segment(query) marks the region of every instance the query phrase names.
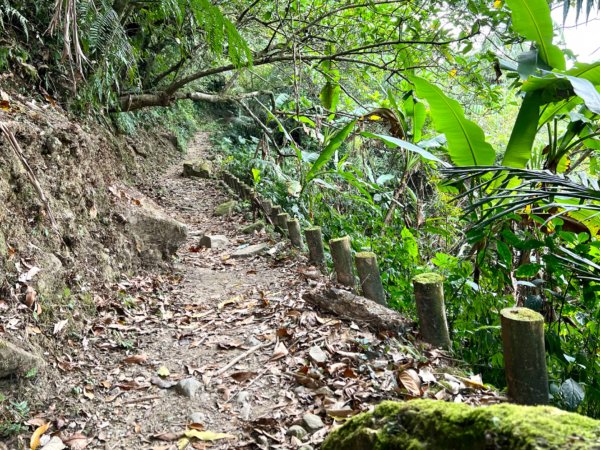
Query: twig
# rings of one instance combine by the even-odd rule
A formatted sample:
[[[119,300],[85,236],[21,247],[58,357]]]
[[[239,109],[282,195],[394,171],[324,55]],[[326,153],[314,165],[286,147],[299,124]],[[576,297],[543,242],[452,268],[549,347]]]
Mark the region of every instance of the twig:
[[[37,192],[39,199],[43,203],[53,228],[56,233],[62,240],[62,236],[60,235],[56,221],[48,200],[43,191],[31,167],[28,163],[14,135],[5,123],[0,122],[0,130],[6,137],[15,155],[26,170],[29,180]]]
[[[256,345],[245,352],[239,355],[235,358],[232,361],[222,368],[215,372],[213,376],[219,376],[226,372],[230,368],[242,360],[258,350],[264,347],[266,347],[272,344],[272,342],[267,342]]]
[[[124,405],[139,403],[147,401],[156,400],[162,398],[159,396],[147,396],[145,397],[130,399],[122,402],[123,406]]]

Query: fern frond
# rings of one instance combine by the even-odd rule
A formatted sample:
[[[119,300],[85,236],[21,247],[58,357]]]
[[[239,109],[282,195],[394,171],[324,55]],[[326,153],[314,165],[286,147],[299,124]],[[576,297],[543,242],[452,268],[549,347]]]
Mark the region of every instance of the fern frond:
[[[7,29],[4,20],[5,19],[10,20],[18,22],[22,30],[25,35],[27,42],[29,38],[28,31],[28,26],[29,22],[26,17],[25,17],[6,0],[4,0],[2,4],[0,4],[0,27],[3,30]]]

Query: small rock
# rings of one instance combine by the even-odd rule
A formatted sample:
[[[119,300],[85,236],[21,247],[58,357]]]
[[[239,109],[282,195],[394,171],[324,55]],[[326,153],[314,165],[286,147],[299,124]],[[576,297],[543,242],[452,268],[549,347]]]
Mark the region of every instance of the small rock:
[[[200,412],[194,412],[188,416],[188,421],[192,423],[199,423],[203,424],[206,420],[206,417],[204,413]]]
[[[268,248],[268,244],[264,243],[260,243],[262,244],[257,244],[248,246],[244,248],[237,250],[231,254],[231,257],[238,258],[249,257],[254,256],[259,254]]]
[[[237,396],[236,401],[239,403],[245,403],[249,401],[251,397],[251,396],[250,392],[246,391],[240,391],[238,395]]]
[[[237,206],[237,202],[235,200],[231,200],[217,206],[214,210],[214,215],[219,217],[224,216],[230,216],[233,212],[236,206]]]
[[[300,449],[297,450],[314,450],[312,446],[305,444],[298,448]]]
[[[241,227],[241,232],[245,234],[251,234],[255,232],[255,231],[259,231],[263,229],[265,227],[265,223],[264,222],[259,220],[242,228]]]
[[[225,235],[204,235],[201,239],[199,243],[200,246],[203,247],[214,249],[225,247],[229,242],[229,241]]]
[[[183,176],[188,177],[206,178],[210,178],[212,174],[212,168],[211,164],[207,161],[200,159],[196,159],[183,162]]]
[[[313,432],[319,430],[325,426],[321,418],[315,414],[309,413],[305,413],[302,419],[305,426],[309,431]]]
[[[321,387],[315,391],[315,394],[320,395],[322,395],[326,397],[334,397],[335,394],[334,393],[330,388],[326,386],[323,386]]]
[[[294,436],[301,440],[305,437],[307,436],[308,432],[301,426],[297,425],[293,425],[286,431],[286,435],[289,436]]]
[[[176,386],[176,391],[188,398],[193,398],[196,394],[199,389],[202,385],[199,381],[194,378],[187,378],[179,381]]]
[[[328,356],[320,347],[316,346],[313,346],[309,351],[309,355],[312,360],[316,363],[319,364],[323,364],[328,360]]]

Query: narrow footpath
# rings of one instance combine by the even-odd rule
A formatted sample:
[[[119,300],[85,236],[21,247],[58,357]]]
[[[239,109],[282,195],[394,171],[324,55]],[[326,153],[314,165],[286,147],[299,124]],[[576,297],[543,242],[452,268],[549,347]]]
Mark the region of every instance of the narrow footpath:
[[[214,217],[215,207],[231,199],[216,179],[182,178],[182,165],[178,162],[142,190],[171,216],[188,226],[188,241],[179,249],[174,271],[130,276],[113,288],[116,300],[95,299],[99,313],[80,343],[55,358],[63,378],[54,382],[54,400],[45,418],[62,417],[61,437],[71,448],[126,449],[271,449],[316,449],[334,425],[386,398],[402,399],[427,396],[427,389],[438,381],[445,356],[435,350],[419,349],[401,337],[377,336],[363,325],[340,320],[313,309],[301,299],[304,293],[330,282],[308,263],[303,255],[264,231],[244,234],[241,230],[251,222],[248,211],[235,210],[230,217]],[[436,389],[436,398],[483,403],[487,395],[455,378],[447,378],[445,388]],[[207,134],[199,134],[189,148],[189,158],[210,158],[210,146]],[[270,249],[260,254],[241,258],[231,257],[235,251],[262,242]],[[202,235],[225,235],[227,240],[217,249],[202,248],[199,244]]]

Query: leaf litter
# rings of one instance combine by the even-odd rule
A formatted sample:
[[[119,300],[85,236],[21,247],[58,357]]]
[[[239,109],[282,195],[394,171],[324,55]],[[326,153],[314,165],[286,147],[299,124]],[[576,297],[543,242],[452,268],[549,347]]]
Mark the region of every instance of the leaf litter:
[[[53,353],[53,366],[61,375],[50,394],[42,417],[28,424],[34,429],[29,447],[39,449],[43,439],[77,450],[88,447],[173,449],[200,448],[297,448],[302,444],[319,445],[331,428],[385,399],[408,400],[421,397],[477,405],[505,401],[476,375],[470,375],[445,353],[416,342],[413,335],[398,336],[371,331],[364,325],[341,320],[316,311],[302,299],[304,292],[330,283],[301,255],[263,231],[247,236],[238,231],[249,218],[237,213],[224,222],[212,216],[212,209],[229,198],[215,181],[181,178],[177,164],[143,190],[172,216],[187,224],[190,231],[188,241],[180,250],[173,271],[140,273],[123,279],[106,290],[99,290],[92,296],[98,314],[93,320],[85,319],[79,342],[66,336],[63,330],[68,321],[55,322],[53,333],[67,342]],[[307,412],[321,417],[324,426],[301,439],[285,434],[292,425],[301,425]],[[261,256],[234,260],[228,257],[236,247],[266,242],[277,251]],[[198,248],[202,234],[225,234],[231,243],[217,250]],[[200,389],[189,398],[172,388],[190,377],[200,381]],[[206,136],[201,133],[189,156],[207,156]],[[50,438],[48,427],[59,431]]]

